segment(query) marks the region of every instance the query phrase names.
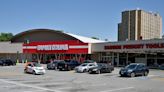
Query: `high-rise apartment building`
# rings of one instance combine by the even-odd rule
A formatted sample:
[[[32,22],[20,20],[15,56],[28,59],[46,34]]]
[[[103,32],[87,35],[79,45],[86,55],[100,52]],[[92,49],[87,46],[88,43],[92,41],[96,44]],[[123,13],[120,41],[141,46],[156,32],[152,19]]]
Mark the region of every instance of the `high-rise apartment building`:
[[[127,11],[123,11],[122,14],[122,22],[118,24],[118,41],[135,40],[139,40],[144,39],[142,40],[150,39],[154,39],[158,38],[156,39],[162,38],[162,20],[161,16],[157,13],[148,12],[141,10],[131,10]]]

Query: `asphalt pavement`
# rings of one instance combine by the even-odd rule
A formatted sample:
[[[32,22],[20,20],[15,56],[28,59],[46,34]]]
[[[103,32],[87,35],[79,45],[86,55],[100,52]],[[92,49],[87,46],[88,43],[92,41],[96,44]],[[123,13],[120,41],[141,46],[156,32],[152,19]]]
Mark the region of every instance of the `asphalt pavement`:
[[[120,77],[118,73],[120,68],[115,68],[115,69],[112,73],[96,74],[80,73],[76,73],[73,71],[64,71],[46,70],[46,74],[44,75],[39,75],[25,74],[23,70],[24,68],[24,64],[19,64],[15,66],[6,66],[0,67],[0,92],[164,92],[164,86],[163,88],[164,82],[164,71],[162,70],[156,70],[150,69],[150,73],[147,77],[143,76],[133,77],[135,78],[124,77]],[[46,64],[42,66],[46,67]]]

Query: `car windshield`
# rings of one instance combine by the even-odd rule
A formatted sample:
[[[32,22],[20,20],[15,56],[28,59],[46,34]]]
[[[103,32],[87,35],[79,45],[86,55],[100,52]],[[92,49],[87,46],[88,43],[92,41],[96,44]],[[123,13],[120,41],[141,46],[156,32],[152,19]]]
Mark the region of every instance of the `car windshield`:
[[[97,63],[98,67],[103,67],[104,65],[105,64],[98,63],[98,65]]]
[[[84,63],[92,63],[96,61],[90,60],[85,60]]]
[[[79,66],[87,66],[87,64],[82,64]]]
[[[32,64],[35,66],[33,67],[41,67],[41,64],[37,63]]]
[[[54,62],[51,64],[56,64],[58,62]]]
[[[51,63],[58,63],[60,61],[54,61]]]
[[[60,61],[57,63],[66,63],[66,61]]]
[[[124,68],[128,69],[132,69],[136,68],[137,65],[133,64],[131,65],[129,65]]]

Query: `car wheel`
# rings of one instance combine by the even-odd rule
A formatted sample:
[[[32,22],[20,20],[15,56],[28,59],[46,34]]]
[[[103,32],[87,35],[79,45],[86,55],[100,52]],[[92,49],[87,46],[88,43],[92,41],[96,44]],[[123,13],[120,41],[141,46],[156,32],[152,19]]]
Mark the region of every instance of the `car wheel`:
[[[57,70],[57,66],[55,66],[54,70]]]
[[[24,73],[27,73],[27,71],[28,70],[24,69]]]
[[[144,73],[144,76],[147,76],[148,74],[148,72],[146,70]]]
[[[90,69],[88,72],[90,75],[92,73]]]
[[[83,72],[87,72],[86,68],[85,70],[84,68]]]
[[[109,70],[109,73],[113,72],[111,71],[113,70]]]
[[[59,70],[60,71],[62,71],[61,67]]]
[[[135,77],[135,73],[133,71],[130,75],[130,77]]]
[[[71,69],[70,65],[68,68],[69,72]]]
[[[99,70],[96,72],[99,74],[101,74],[101,71]]]
[[[34,70],[32,74],[35,75],[36,75],[36,72]]]

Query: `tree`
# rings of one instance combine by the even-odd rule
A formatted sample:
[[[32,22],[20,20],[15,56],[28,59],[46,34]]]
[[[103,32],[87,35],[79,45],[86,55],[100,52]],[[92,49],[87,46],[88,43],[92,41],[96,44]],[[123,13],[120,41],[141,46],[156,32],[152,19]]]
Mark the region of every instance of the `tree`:
[[[99,38],[95,37],[90,37],[93,39],[99,40]]]
[[[108,39],[105,39],[105,41],[108,41]]]
[[[162,38],[160,38],[153,38],[153,40],[158,40]]]
[[[10,41],[13,36],[13,34],[11,33],[0,33],[0,41]]]

